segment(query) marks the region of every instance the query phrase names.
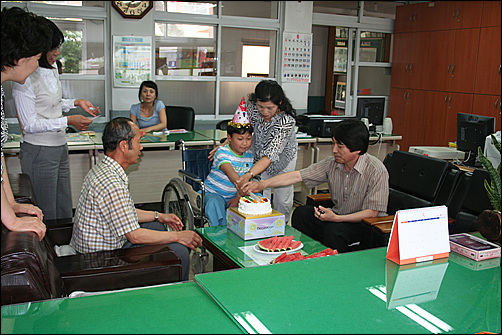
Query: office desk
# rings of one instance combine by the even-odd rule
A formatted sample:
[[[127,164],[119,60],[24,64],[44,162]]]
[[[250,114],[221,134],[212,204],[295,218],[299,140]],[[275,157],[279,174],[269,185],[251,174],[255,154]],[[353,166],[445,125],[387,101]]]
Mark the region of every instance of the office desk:
[[[196,230],[202,238],[204,247],[214,255],[213,266],[214,271],[247,267],[252,267],[269,264],[272,260],[281,254],[268,255],[258,253],[252,250],[253,246],[261,239],[251,240],[246,241],[231,231],[225,226],[214,226],[216,227],[197,228]],[[304,247],[301,249],[307,256],[323,250],[327,248],[313,239],[290,226],[286,224],[285,231],[286,236],[294,235],[294,240],[303,242]]]
[[[181,283],[136,289],[83,297],[58,299],[24,304],[3,306],[1,310],[1,333],[60,333],[64,334],[79,333],[113,333],[117,334],[134,333],[142,334],[155,333],[190,333],[195,334],[218,333],[243,333],[211,299],[193,282]]]
[[[455,333],[474,333],[485,331],[499,333],[501,329],[501,270],[499,266],[476,271],[448,259],[441,262],[413,265],[411,269],[385,260],[386,248],[379,248],[302,261],[195,275],[195,280],[242,328],[250,331],[280,333]],[[387,304],[387,296],[392,298]]]

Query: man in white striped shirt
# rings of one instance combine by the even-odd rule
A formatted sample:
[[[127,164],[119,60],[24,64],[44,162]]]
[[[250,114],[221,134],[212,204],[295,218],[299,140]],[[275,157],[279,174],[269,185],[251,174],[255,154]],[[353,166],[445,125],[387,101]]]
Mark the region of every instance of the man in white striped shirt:
[[[358,120],[346,120],[339,123],[335,129],[333,139],[333,156],[327,158],[302,170],[284,173],[269,179],[258,182],[249,182],[243,188],[244,192],[256,192],[268,187],[291,185],[303,181],[307,187],[311,188],[324,183],[328,183],[331,199],[334,205],[331,209],[320,206],[301,206],[295,209],[292,218],[292,226],[327,246],[342,252],[348,251],[348,246],[361,240],[361,221],[365,218],[386,215],[389,191],[388,186],[388,172],[381,161],[367,152],[369,140],[369,132],[365,125]]]

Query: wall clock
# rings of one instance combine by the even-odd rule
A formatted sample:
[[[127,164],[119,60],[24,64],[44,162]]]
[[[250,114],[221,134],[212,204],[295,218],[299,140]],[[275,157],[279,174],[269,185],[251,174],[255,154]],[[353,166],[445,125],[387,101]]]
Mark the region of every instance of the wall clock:
[[[141,19],[143,17],[152,9],[153,5],[153,1],[112,1],[112,6],[125,18]]]

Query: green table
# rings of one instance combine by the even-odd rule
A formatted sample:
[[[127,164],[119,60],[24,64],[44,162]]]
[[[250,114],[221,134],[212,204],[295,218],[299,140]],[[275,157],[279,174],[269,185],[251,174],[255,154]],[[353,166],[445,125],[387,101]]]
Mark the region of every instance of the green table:
[[[386,247],[314,259],[278,264],[271,266],[255,267],[195,275],[195,281],[247,332],[295,333],[474,333],[485,331],[501,333],[501,278],[500,257],[489,266],[477,271],[453,259],[452,255],[443,261],[401,266],[386,260]]]
[[[237,325],[233,323],[217,305],[193,282],[187,282],[176,284],[143,288],[84,297],[59,299],[15,305],[3,306],[1,310],[1,333],[61,333],[65,334],[76,333],[138,333],[142,334],[155,333],[191,333],[195,334],[214,333],[242,333]]]
[[[253,247],[260,239],[246,241],[225,226],[214,226],[216,227],[197,228],[196,230],[202,238],[204,247],[213,254],[214,258],[213,263],[213,270],[215,271],[247,267],[254,267],[267,264],[280,254],[269,255],[263,254],[252,251]],[[293,235],[294,239],[303,243],[302,253],[310,255],[328,248],[323,245],[290,226],[286,224],[285,229],[285,235],[289,236]]]

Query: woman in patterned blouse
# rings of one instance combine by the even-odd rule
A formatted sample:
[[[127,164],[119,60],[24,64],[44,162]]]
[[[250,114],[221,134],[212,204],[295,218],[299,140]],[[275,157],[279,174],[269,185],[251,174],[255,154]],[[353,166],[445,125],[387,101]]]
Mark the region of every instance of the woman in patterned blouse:
[[[27,77],[38,68],[38,61],[42,52],[48,50],[49,44],[50,30],[41,17],[17,7],[3,9],[1,13],[1,83],[8,81],[24,83]],[[42,211],[37,207],[30,204],[20,204],[15,202],[5,166],[3,147],[8,137],[8,128],[4,112],[4,92],[2,86],[1,93],[1,185],[1,220],[3,225],[12,231],[32,231],[38,234],[40,240],[45,236],[46,227],[42,221],[43,217]],[[19,217],[15,214],[30,214],[28,216]]]
[[[280,85],[274,80],[262,80],[256,87],[254,92],[248,96],[247,110],[254,129],[253,142],[251,147],[254,157],[254,164],[251,169],[238,180],[236,184],[240,186],[247,182],[253,177],[261,173],[261,179],[267,179],[285,172],[294,171],[296,165],[298,144],[296,138],[295,127],[296,112]],[[285,222],[289,220],[293,205],[294,185],[274,188],[273,206],[275,210],[285,215]],[[265,189],[263,193],[265,197],[271,198],[271,189]]]

